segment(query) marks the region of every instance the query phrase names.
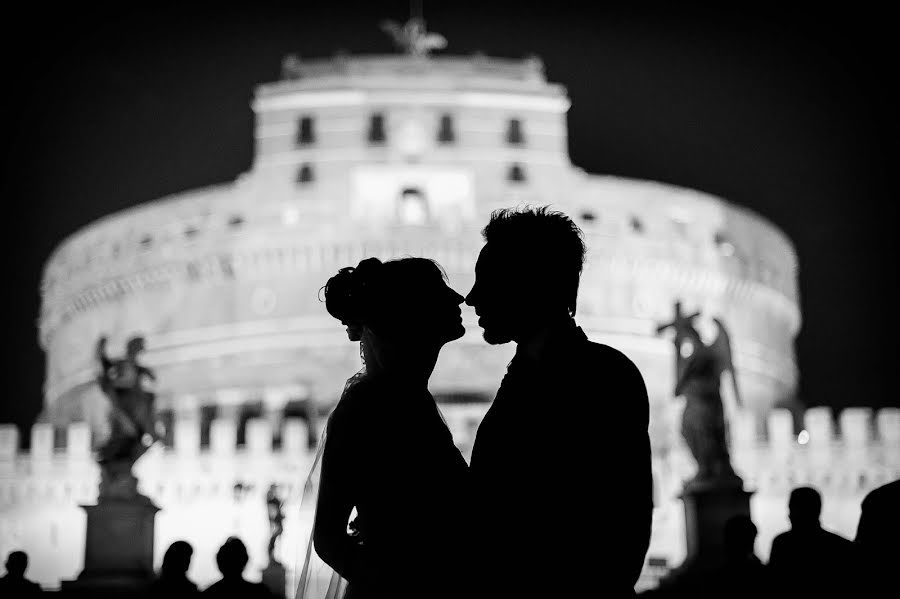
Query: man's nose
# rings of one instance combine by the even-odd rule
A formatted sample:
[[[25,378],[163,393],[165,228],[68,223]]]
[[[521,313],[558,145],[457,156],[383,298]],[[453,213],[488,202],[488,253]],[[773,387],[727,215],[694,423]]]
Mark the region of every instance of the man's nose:
[[[475,303],[476,293],[476,287],[474,284],[472,288],[465,298],[466,305],[474,307]]]

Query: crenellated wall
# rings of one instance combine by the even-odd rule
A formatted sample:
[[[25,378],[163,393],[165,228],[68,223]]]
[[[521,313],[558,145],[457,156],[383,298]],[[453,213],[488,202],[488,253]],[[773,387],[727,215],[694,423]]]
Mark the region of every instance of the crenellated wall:
[[[183,537],[194,545],[196,558],[191,574],[204,584],[217,576],[212,559],[216,548],[229,534],[238,534],[246,540],[251,554],[250,576],[257,576],[264,565],[268,526],[265,514],[265,491],[276,482],[285,501],[286,525],[280,550],[289,566],[301,555],[308,535],[310,513],[301,506],[304,483],[316,453],[308,440],[322,431],[310,429],[304,420],[286,417],[276,429],[271,420],[260,418],[247,420],[243,443],[238,443],[238,421],[220,417],[209,424],[209,444],[201,444],[201,423],[195,419],[176,419],[171,448],[157,444],[135,465],[141,490],[163,509],[157,517],[157,562],[170,542]],[[823,526],[853,538],[861,500],[869,490],[900,477],[900,409],[844,409],[836,420],[829,408],[811,408],[803,415],[803,435],[797,436],[791,414],[785,410],[773,410],[763,428],[751,412],[736,413],[731,424],[733,462],[751,492],[752,513],[759,530],[757,553],[766,559],[773,536],[788,528],[786,500],[792,487],[814,485],[823,495]],[[88,425],[74,422],[58,435],[50,424],[37,424],[30,430],[31,450],[21,452],[19,433],[12,425],[0,425],[0,553],[21,547],[32,555],[32,575],[49,587],[80,572],[84,538],[84,516],[78,505],[95,503],[99,471],[92,457]],[[693,476],[694,462],[681,444],[653,458],[655,503],[653,536],[648,556],[676,565],[684,556],[683,512],[678,496],[684,480]],[[441,409],[462,452],[467,454],[487,404],[442,404]]]

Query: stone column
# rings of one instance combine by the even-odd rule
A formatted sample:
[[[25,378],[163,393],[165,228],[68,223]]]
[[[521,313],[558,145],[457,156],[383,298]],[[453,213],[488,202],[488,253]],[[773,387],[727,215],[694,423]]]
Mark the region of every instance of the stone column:
[[[705,486],[693,486],[686,489],[681,496],[684,503],[686,532],[687,554],[686,562],[692,562],[693,566],[704,568],[715,565],[724,553],[723,531],[725,523],[732,517],[738,515],[750,516],[750,507],[749,500],[752,493],[744,490],[742,484],[713,484]]]

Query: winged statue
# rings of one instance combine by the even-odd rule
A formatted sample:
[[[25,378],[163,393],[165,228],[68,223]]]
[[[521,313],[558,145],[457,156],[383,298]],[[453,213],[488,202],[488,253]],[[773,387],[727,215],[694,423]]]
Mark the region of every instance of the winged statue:
[[[381,29],[391,36],[396,46],[412,56],[423,57],[428,55],[431,51],[445,48],[447,44],[446,38],[439,34],[427,32],[424,19],[413,17],[402,25],[394,21],[388,20],[381,22]]]
[[[700,313],[687,316],[682,314],[680,302],[675,304],[676,315],[673,321],[658,327],[658,334],[671,327],[675,332],[674,342],[676,349],[676,381],[674,396],[684,396],[686,401],[682,419],[682,434],[698,466],[695,482],[738,478],[731,465],[727,439],[727,426],[721,394],[721,378],[723,373],[729,372],[737,405],[742,405],[733,363],[730,337],[724,324],[719,318],[713,318],[717,331],[715,339],[709,345],[705,345],[693,323]]]
[[[125,357],[114,359],[109,357],[106,352],[107,338],[102,336],[96,343],[95,356],[100,367],[96,382],[108,400],[109,437],[99,450],[98,461],[101,467],[101,496],[128,496],[136,494],[136,480],[131,473],[132,466],[158,438],[155,428],[154,393],[144,388],[144,379],[156,380],[153,371],[138,362],[138,358],[145,348],[144,337],[136,336],[127,341]]]

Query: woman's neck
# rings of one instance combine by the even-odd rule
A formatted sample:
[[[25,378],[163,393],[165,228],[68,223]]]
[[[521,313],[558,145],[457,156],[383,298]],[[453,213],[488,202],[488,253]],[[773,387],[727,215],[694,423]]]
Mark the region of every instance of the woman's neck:
[[[408,348],[395,345],[382,346],[381,351],[375,351],[373,356],[367,360],[366,369],[372,374],[381,374],[399,377],[408,380],[418,382],[426,386],[436,365],[440,347],[432,348],[420,346]]]

